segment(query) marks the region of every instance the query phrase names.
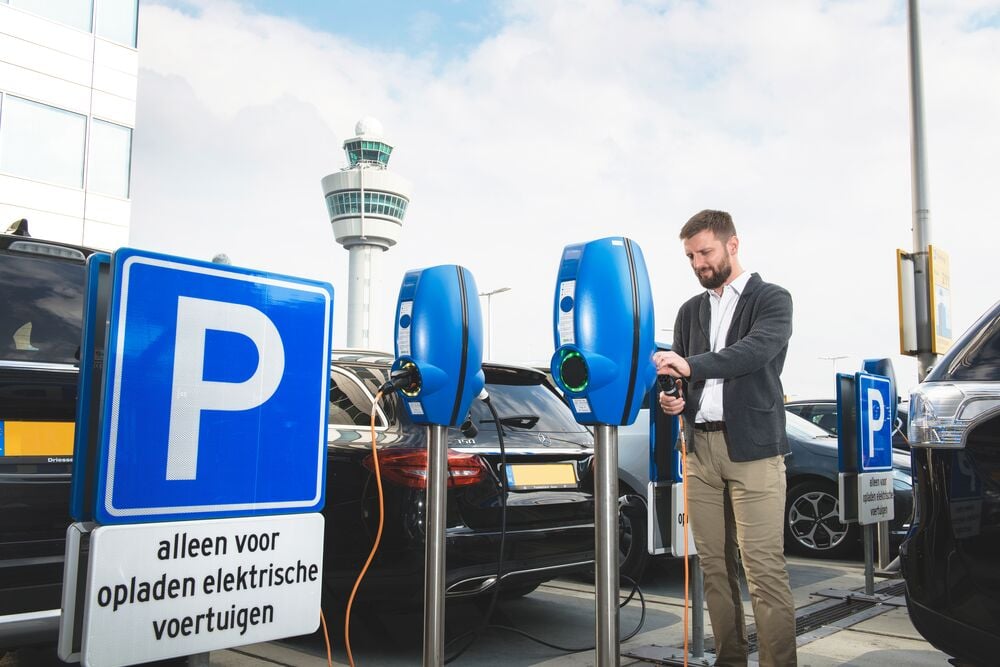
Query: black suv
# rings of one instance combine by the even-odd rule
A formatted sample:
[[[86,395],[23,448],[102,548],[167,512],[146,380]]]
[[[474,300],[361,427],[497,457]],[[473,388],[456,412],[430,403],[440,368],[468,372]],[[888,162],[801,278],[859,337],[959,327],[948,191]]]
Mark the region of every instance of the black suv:
[[[968,663],[979,665],[996,664],[1000,637],[1000,427],[1000,303],[996,304],[953,345],[911,395],[909,433],[913,465],[915,512],[912,528],[901,549],[901,564],[906,583],[906,599],[913,626],[935,647]]]
[[[70,522],[68,500],[77,388],[77,368],[80,339],[85,260],[91,249],[38,241],[29,237],[0,235],[0,368],[0,654],[6,648],[53,638],[58,628],[65,533]]]
[[[68,511],[86,256],[93,250],[18,236],[0,235],[0,374],[0,649],[55,640],[58,627],[65,534],[71,519]],[[447,503],[447,594],[452,597],[490,593],[500,580],[502,593],[509,596],[525,594],[544,581],[567,572],[591,567],[594,554],[592,436],[574,417],[541,372],[512,366],[485,364],[486,388],[501,423],[497,424],[483,400],[475,399],[465,424],[448,432],[449,488]],[[373,542],[379,518],[373,465],[370,422],[376,390],[387,380],[393,357],[385,353],[346,351],[332,354],[324,563],[325,605],[341,606]],[[426,428],[413,424],[396,395],[386,396],[377,407],[375,431],[384,485],[386,524],[381,548],[358,595],[359,602],[389,599],[400,602],[417,602],[422,598],[425,514]],[[508,466],[531,465],[541,483],[503,493],[503,455]],[[571,463],[574,479],[545,481],[546,465]],[[505,553],[500,563],[502,513],[506,513]],[[504,434],[504,453],[499,446],[498,430]]]

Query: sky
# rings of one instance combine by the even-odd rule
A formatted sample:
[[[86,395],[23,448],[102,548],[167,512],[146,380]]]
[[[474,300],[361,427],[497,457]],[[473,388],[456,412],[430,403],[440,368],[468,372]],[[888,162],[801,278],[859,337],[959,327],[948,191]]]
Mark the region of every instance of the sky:
[[[334,242],[319,180],[347,165],[342,146],[361,117],[377,117],[394,149],[389,167],[414,186],[400,242],[383,257],[374,347],[392,351],[392,322],[400,281],[407,270],[457,263],[470,269],[481,292],[510,287],[492,298],[492,359],[546,364],[553,351],[552,315],[556,273],[564,246],[609,236],[629,236],[642,247],[653,291],[658,339],[669,341],[678,306],[700,290],[677,235],[684,221],[703,208],[727,210],[737,225],[742,266],[791,291],[796,315],[782,382],[790,398],[833,398],[835,372],[857,371],[864,358],[891,357],[904,394],[918,379],[915,360],[899,356],[895,249],[913,249],[906,3],[899,0],[496,0],[378,1],[314,0],[144,0],[140,3],[138,104],[134,138],[131,245],[205,260],[223,251],[238,265],[331,282],[335,290],[334,345],[346,345],[348,253]],[[925,0],[920,7],[931,242],[950,254],[953,329],[961,333],[1000,297],[993,271],[1000,224],[996,199],[1000,177],[1000,0]]]

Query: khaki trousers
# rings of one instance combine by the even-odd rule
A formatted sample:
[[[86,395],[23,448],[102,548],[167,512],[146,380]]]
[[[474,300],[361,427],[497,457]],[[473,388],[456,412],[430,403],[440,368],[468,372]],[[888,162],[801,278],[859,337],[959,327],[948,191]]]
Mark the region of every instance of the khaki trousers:
[[[694,451],[687,456],[687,476],[690,520],[696,547],[703,567],[705,595],[716,646],[716,667],[746,666],[748,645],[739,582],[739,553],[746,574],[758,635],[759,664],[763,666],[796,666],[795,608],[790,588],[784,552],[784,518],[786,485],[784,457],[780,456],[749,462],[732,462],[729,457],[724,433],[694,430]]]

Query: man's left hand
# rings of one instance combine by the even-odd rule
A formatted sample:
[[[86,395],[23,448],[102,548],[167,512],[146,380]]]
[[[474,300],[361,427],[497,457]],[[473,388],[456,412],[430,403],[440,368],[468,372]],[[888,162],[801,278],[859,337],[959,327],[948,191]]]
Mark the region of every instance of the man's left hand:
[[[672,351],[659,351],[653,355],[653,360],[656,365],[658,374],[668,374],[673,376],[686,378],[690,377],[691,372],[690,367],[685,359]]]

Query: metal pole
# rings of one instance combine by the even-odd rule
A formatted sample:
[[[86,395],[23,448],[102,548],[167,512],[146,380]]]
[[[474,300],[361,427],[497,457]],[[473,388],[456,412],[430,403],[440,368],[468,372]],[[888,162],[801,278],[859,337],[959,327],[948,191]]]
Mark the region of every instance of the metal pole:
[[[691,616],[692,621],[691,654],[693,658],[704,658],[704,576],[699,557],[693,555],[690,566],[693,577],[693,589],[691,593],[691,603],[692,607]]]
[[[932,334],[930,320],[930,300],[927,250],[931,240],[924,133],[923,93],[918,5],[916,0],[908,0],[909,67],[911,112],[911,170],[913,214],[913,254],[916,322],[917,326],[918,380],[922,381],[937,357],[932,352]]]
[[[889,565],[893,558],[890,552],[889,531],[889,524],[885,520],[877,523],[878,566],[879,570],[884,571]]]
[[[864,526],[863,542],[863,546],[865,554],[865,593],[870,596],[874,595],[874,568],[872,548],[873,548],[873,531],[874,527],[871,523]]]
[[[439,425],[428,425],[428,452],[424,601],[424,628],[423,667],[437,667],[444,664],[444,625],[445,618],[444,599],[445,577],[445,527],[447,480],[447,427]]]
[[[492,298],[493,292],[487,293],[487,347],[486,360],[492,360],[492,342],[493,338],[492,323]]]
[[[595,546],[596,568],[596,644],[595,655],[597,667],[618,667],[620,663],[619,649],[618,568],[618,505],[617,501],[618,439],[617,426],[598,424],[595,429],[595,521],[596,533]]]

